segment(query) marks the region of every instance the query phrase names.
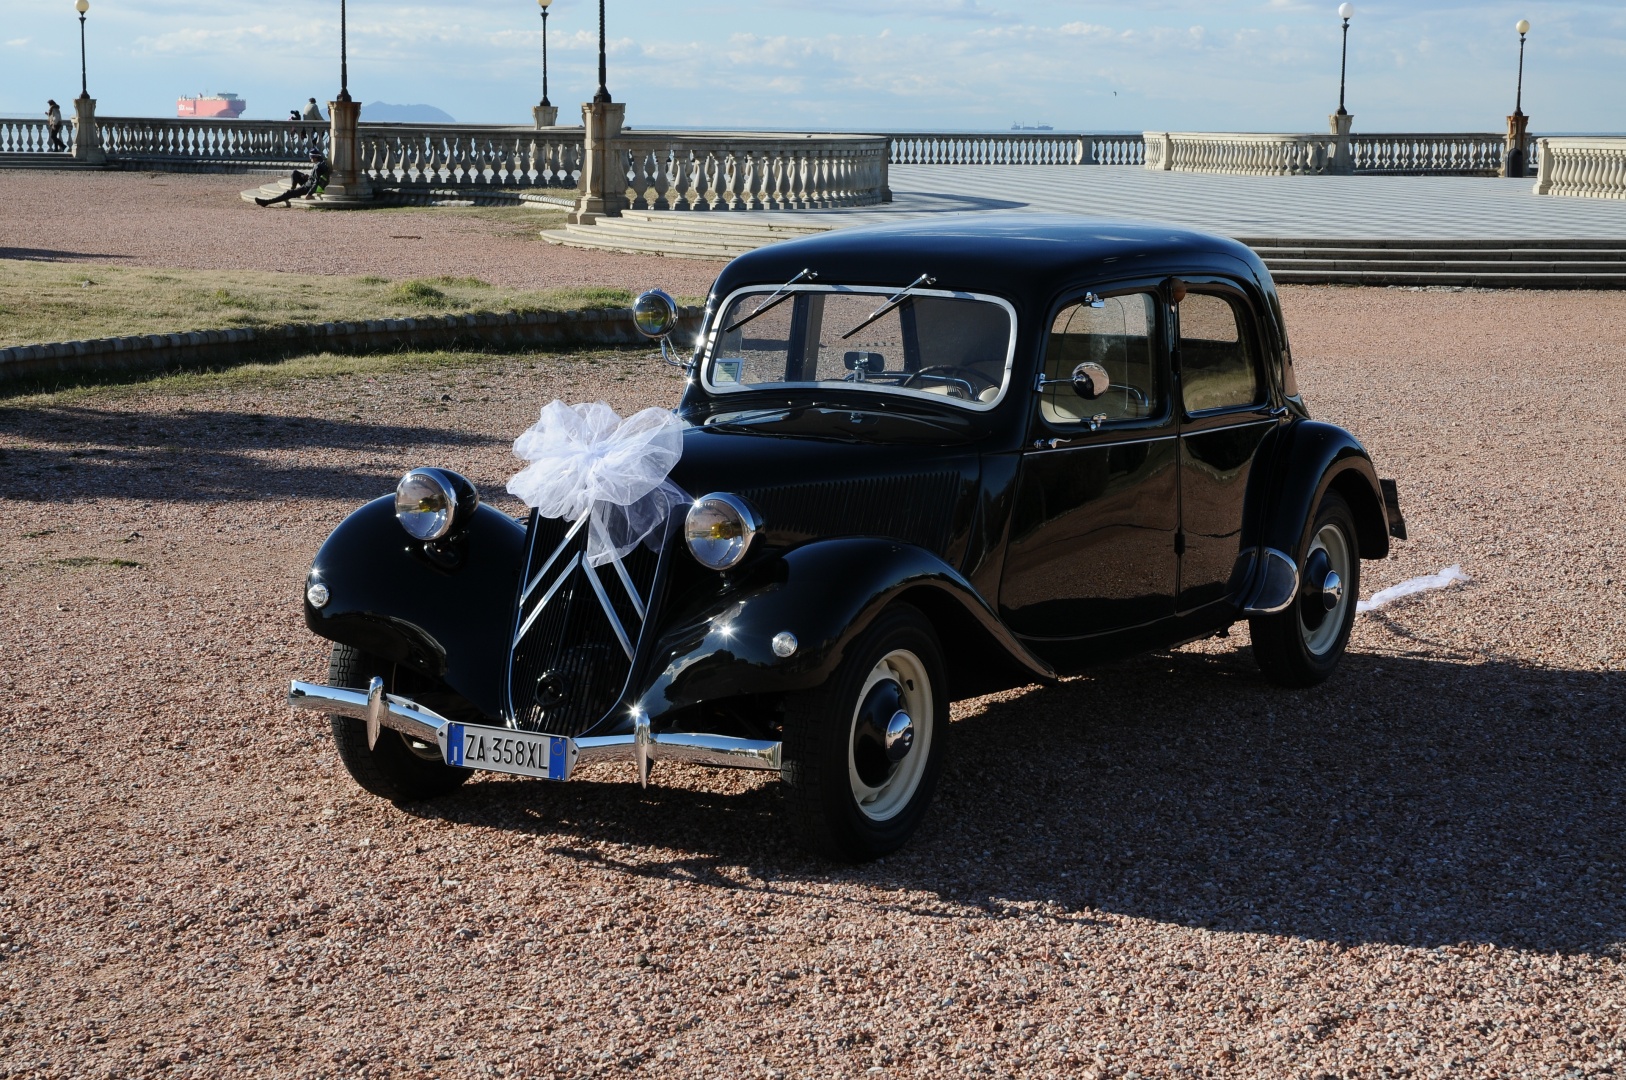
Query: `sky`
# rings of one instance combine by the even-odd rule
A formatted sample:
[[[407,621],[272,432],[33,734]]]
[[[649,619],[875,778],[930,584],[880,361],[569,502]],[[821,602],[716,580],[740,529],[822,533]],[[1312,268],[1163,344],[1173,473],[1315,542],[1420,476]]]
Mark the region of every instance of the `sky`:
[[[609,87],[631,125],[860,130],[1003,130],[1018,122],[1075,131],[1201,130],[1322,131],[1338,100],[1340,28],[1336,0],[1145,0],[1135,3],[1082,0],[758,0],[744,4],[607,0]],[[1358,0],[1349,33],[1347,106],[1359,132],[1497,131],[1514,105],[1520,17],[1532,22],[1525,63],[1523,105],[1535,132],[1626,132],[1626,3],[1373,1]],[[248,99],[247,118],[280,118],[313,95],[325,103],[339,88],[339,0],[213,0],[209,3],[92,0],[86,28],[90,91],[102,116],[173,115],[177,96],[230,90]],[[349,82],[356,101],[433,105],[466,122],[527,123],[541,92],[542,19],[533,0],[398,3],[348,0]],[[0,115],[37,115],[51,96],[65,105],[78,93],[78,30],[72,0],[0,0]],[[569,123],[596,88],[597,4],[587,0],[554,0],[548,19],[549,97]]]

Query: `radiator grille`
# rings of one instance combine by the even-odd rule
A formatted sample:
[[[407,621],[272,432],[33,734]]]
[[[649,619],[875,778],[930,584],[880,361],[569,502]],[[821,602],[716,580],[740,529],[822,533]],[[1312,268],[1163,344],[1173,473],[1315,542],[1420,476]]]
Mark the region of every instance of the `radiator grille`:
[[[643,622],[612,564],[590,569],[584,561],[587,529],[581,528],[540,576],[539,572],[560,547],[572,523],[540,518],[533,510],[528,533],[527,579],[522,589],[536,583],[517,605],[513,627],[515,633],[532,622],[513,647],[509,675],[509,698],[512,718],[521,729],[575,737],[600,720],[616,703],[628,678],[631,662],[587,576],[596,573],[604,595],[634,649]],[[647,607],[658,564],[658,554],[641,545],[622,560],[635,591]]]
[[[743,494],[759,507],[772,530],[805,539],[843,535],[887,537],[915,544],[942,556],[947,548],[961,475],[957,472],[945,472],[792,485],[748,491]]]

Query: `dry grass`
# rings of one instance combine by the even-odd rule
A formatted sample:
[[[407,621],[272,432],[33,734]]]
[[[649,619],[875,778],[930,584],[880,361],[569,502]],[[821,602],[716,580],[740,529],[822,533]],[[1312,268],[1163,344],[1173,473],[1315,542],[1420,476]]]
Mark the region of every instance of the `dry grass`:
[[[625,307],[633,297],[625,288],[581,287],[532,291],[494,286],[476,277],[441,277],[394,280],[379,276],[341,277],[256,271],[192,270],[90,266],[19,260],[0,260],[0,346],[145,334],[482,311],[568,310]]]

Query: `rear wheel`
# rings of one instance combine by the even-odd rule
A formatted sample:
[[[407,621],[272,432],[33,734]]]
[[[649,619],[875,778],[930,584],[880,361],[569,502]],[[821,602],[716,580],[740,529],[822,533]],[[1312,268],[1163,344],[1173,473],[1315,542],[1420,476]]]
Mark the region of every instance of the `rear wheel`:
[[[1360,559],[1353,513],[1343,497],[1330,491],[1321,499],[1304,556],[1300,562],[1300,590],[1292,605],[1280,613],[1250,618],[1250,629],[1256,661],[1267,678],[1287,687],[1307,687],[1320,683],[1332,673],[1343,654],[1353,623],[1359,588]]]
[[[329,715],[333,737],[341,761],[354,780],[367,792],[396,802],[433,798],[459,786],[471,775],[471,771],[445,765],[437,745],[421,741],[389,728],[381,729],[375,746],[368,748],[365,722],[356,717]],[[395,665],[344,644],[335,644],[330,657],[329,680],[331,685],[365,690],[373,677],[382,677],[387,691],[394,691]]]
[[[795,695],[786,702],[782,778],[786,786],[790,824],[800,844],[816,853],[853,863],[876,858],[903,846],[922,819],[941,769],[949,706],[941,650],[929,621],[915,608],[900,604],[885,610],[848,649],[844,659],[823,687]]]

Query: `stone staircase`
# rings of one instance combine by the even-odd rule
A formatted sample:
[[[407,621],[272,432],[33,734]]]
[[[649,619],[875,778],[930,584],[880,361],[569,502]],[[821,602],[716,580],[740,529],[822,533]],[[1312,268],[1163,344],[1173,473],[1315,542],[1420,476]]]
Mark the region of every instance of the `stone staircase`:
[[[778,241],[816,234],[843,225],[855,224],[858,215],[834,214],[827,221],[810,214],[799,220],[787,221],[785,217],[723,212],[643,211],[627,210],[618,218],[603,218],[592,225],[567,225],[561,230],[544,230],[540,235],[550,243],[577,248],[722,261]],[[871,214],[864,219],[887,220]]]
[[[1591,239],[1563,240],[1448,240],[1261,238],[1239,238],[1259,253],[1279,283],[1387,286],[1565,289],[1580,288],[1626,289],[1626,241]],[[578,248],[723,261],[767,244],[851,225],[897,220],[910,214],[889,211],[805,212],[794,214],[652,211],[625,211],[620,218],[605,218],[590,226],[573,225],[541,233],[548,242]]]
[[[19,152],[17,153],[0,153],[0,169],[88,170],[102,170],[109,166],[87,164],[76,160],[67,152]]]
[[[1549,240],[1516,239],[1496,240],[1359,240],[1240,238],[1260,255],[1278,283],[1425,287],[1430,286],[1553,289],[1597,288],[1626,290],[1626,241],[1597,239]]]

